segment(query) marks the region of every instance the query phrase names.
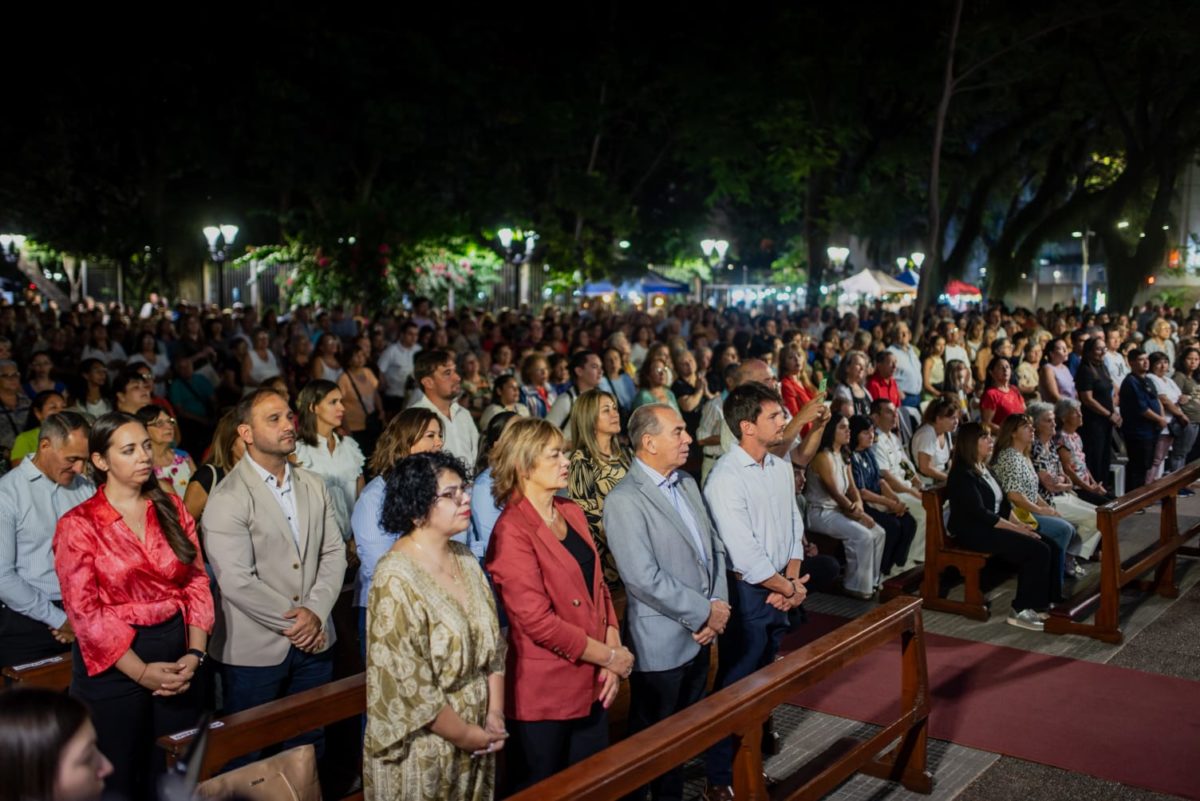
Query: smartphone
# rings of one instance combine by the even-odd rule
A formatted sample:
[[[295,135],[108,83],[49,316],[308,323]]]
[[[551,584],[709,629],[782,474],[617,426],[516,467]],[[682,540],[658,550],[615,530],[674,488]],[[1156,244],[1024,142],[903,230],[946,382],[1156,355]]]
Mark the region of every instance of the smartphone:
[[[827,388],[828,379],[827,376],[822,376],[818,389],[819,393],[825,393]]]

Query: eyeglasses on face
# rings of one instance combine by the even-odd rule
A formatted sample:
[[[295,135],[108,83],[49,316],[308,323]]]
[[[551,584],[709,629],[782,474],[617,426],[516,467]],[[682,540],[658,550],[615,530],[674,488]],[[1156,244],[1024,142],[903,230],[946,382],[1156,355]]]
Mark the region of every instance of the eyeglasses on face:
[[[172,427],[176,425],[176,419],[172,417],[163,417],[154,421],[151,425],[159,427],[165,427],[169,426]]]
[[[436,494],[435,499],[440,500],[444,499],[449,500],[456,504],[461,504],[464,500],[469,498],[473,486],[472,482],[465,482],[462,484],[449,487],[442,491]]]
[[[19,373],[13,372],[9,373],[0,373],[0,379],[19,379],[20,377]]]

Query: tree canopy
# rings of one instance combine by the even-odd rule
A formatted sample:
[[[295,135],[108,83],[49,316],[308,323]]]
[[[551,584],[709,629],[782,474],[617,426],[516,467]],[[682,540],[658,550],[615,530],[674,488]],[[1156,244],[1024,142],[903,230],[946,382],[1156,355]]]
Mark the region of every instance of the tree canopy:
[[[934,254],[924,273],[933,284],[983,259],[994,291],[1011,288],[1045,245],[1086,227],[1097,232],[1114,299],[1126,303],[1146,275],[1163,262],[1175,185],[1200,144],[1200,65],[1189,55],[1200,8],[1184,0],[1055,3],[941,0],[923,4],[793,4],[725,9],[719,17],[674,7],[649,8],[614,2],[551,10],[373,10],[368,18],[337,9],[258,4],[186,23],[89,19],[26,19],[8,54],[23,76],[2,135],[8,159],[0,160],[0,228],[19,231],[56,250],[144,265],[148,246],[175,270],[190,269],[206,256],[200,227],[215,220],[240,225],[239,244],[302,248],[315,269],[335,264],[342,277],[313,283],[324,293],[368,297],[418,283],[414,270],[430,252],[483,253],[503,226],[538,231],[536,258],[561,274],[604,275],[696,260],[704,237],[730,240],[730,259],[764,276],[773,267],[803,269],[812,288],[825,281],[828,243],[855,234],[881,264],[915,248]]]

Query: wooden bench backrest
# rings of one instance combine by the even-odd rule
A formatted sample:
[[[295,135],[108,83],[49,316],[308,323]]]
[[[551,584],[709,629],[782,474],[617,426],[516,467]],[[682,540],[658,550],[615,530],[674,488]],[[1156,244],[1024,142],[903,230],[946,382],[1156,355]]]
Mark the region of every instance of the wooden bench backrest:
[[[210,778],[218,768],[235,758],[290,739],[306,732],[364,713],[366,708],[365,672],[348,677],[213,721],[207,752],[201,770],[201,779]],[[159,738],[158,743],[167,753],[171,763],[185,753],[196,732],[188,730]]]
[[[4,667],[2,671],[7,683],[15,686],[38,687],[58,691],[66,691],[70,686],[73,667],[73,658],[71,652],[62,654],[22,665]]]

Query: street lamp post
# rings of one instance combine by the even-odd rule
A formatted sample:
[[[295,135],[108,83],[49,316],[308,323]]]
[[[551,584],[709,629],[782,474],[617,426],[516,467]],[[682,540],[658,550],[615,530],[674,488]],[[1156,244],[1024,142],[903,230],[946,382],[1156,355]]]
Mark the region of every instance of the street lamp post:
[[[218,306],[224,309],[224,291],[225,287],[223,266],[228,257],[229,251],[239,231],[238,226],[230,224],[222,224],[218,226],[211,225],[204,227],[203,232],[208,244],[211,258],[217,270],[218,282]]]
[[[530,290],[529,262],[533,255],[538,237],[535,231],[517,231],[507,227],[497,230],[497,236],[504,254],[504,280],[506,294],[516,277],[518,286],[517,291],[513,299],[515,306],[528,301]],[[524,249],[514,248],[514,240],[524,240]],[[514,276],[509,274],[513,267],[519,268],[519,276]]]
[[[704,239],[700,243],[705,262],[712,272],[719,269],[723,266],[726,254],[728,250],[729,244],[726,240],[708,239]],[[711,261],[711,257],[716,254],[716,262],[715,267]],[[745,271],[743,267],[743,284],[745,284]]]
[[[1090,265],[1089,260],[1089,239],[1096,234],[1091,231],[1089,227],[1085,227],[1084,231],[1072,231],[1072,236],[1081,240],[1082,268],[1081,296],[1081,304],[1086,309],[1089,305],[1089,296],[1088,281]],[[1117,224],[1119,228],[1128,227],[1128,221],[1122,221]]]

